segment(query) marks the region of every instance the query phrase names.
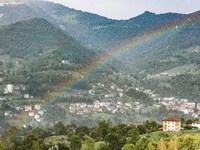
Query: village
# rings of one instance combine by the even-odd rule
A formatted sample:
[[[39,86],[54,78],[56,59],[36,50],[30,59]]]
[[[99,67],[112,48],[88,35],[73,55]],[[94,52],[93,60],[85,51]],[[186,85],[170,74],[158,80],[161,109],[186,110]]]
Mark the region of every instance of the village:
[[[92,88],[87,91],[76,90],[67,94],[72,95],[82,95],[87,96],[93,99],[93,102],[88,103],[86,102],[76,102],[67,104],[65,108],[66,112],[77,115],[81,116],[82,115],[89,114],[94,112],[99,113],[109,113],[113,114],[120,113],[124,114],[124,113],[132,111],[133,112],[140,113],[144,108],[146,104],[141,103],[141,101],[133,101],[125,94],[132,89],[138,92],[142,93],[146,95],[150,98],[152,106],[156,108],[163,106],[165,106],[167,110],[176,110],[185,114],[185,115],[189,115],[194,118],[198,118],[200,111],[197,111],[200,109],[200,105],[187,99],[185,99],[174,97],[160,97],[159,94],[155,93],[153,90],[142,87],[136,86],[127,86],[119,87],[115,84],[106,85],[102,83],[94,83],[90,85]],[[27,116],[32,119],[39,123],[43,122],[44,118],[44,115],[48,113],[48,110],[44,109],[42,105],[38,102],[34,102],[30,104],[10,105],[8,110],[4,109],[4,113],[5,117],[10,118],[15,116],[19,113],[26,113]],[[15,91],[19,91],[19,89],[25,90],[25,86],[20,85],[6,84],[4,90],[4,96],[0,96],[0,108],[3,103],[5,104],[8,100],[11,101],[12,99],[5,96],[11,94]],[[26,100],[34,99],[34,97],[27,93],[21,97]]]
[[[155,107],[165,106],[167,110],[176,110],[181,112],[194,118],[198,118],[200,113],[200,104],[198,103],[192,102],[187,99],[172,97],[164,97],[162,98],[157,94],[153,91],[151,89],[147,89],[143,87],[127,87],[127,86],[123,89],[119,88],[115,85],[110,85],[110,90],[106,91],[106,94],[101,92],[104,88],[104,84],[100,83],[98,83],[93,85],[93,88],[88,91],[89,95],[93,97],[97,94],[104,100],[98,101],[99,100],[93,101],[93,104],[79,103],[71,103],[69,106],[69,112],[72,113],[79,115],[82,115],[86,113],[99,112],[103,112],[107,111],[113,113],[120,112],[122,113],[131,109],[135,111],[136,112],[140,112],[140,110],[145,106],[139,102],[124,102],[125,100],[125,96],[124,91],[128,91],[132,88],[137,91],[143,93],[147,95],[151,98],[152,102]]]
[[[4,94],[6,96],[1,96],[0,99],[0,108],[3,109],[4,109],[4,116],[8,118],[16,117],[18,114],[22,113],[26,113],[27,116],[32,118],[37,122],[42,122],[43,120],[44,112],[45,114],[46,110],[42,109],[42,105],[36,102],[35,102],[31,104],[23,103],[25,104],[17,104],[11,105],[11,104],[7,102],[14,101],[12,98],[8,98],[7,95],[9,95],[15,92],[21,90],[19,89],[25,90],[25,86],[23,85],[16,85],[18,86],[11,84],[7,84],[4,89],[3,95]],[[24,94],[22,98],[22,99],[27,100],[35,98],[29,94]]]

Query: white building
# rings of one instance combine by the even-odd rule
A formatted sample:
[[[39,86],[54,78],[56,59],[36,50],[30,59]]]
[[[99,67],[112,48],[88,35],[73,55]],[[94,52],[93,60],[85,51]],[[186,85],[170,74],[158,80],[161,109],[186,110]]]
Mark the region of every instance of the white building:
[[[3,114],[7,117],[12,117],[13,115],[14,114],[10,111],[7,111]]]
[[[197,122],[193,122],[191,126],[194,127],[198,127],[196,128],[200,129],[200,122],[196,121]]]
[[[94,108],[100,108],[100,102],[99,101],[95,101],[93,102]]]
[[[30,95],[28,94],[24,94],[24,98],[27,99],[31,98],[30,97]]]
[[[36,119],[40,118],[40,115],[36,114],[34,116],[35,120]]]
[[[174,132],[182,130],[181,129],[181,119],[177,118],[167,118],[163,120],[163,131],[170,131]]]
[[[41,109],[41,105],[37,104],[36,103],[34,107],[36,110],[40,110]]]
[[[26,112],[31,111],[33,111],[33,107],[30,105],[25,105],[24,107]]]
[[[43,116],[45,112],[44,110],[39,110],[38,113],[39,115]]]
[[[123,93],[118,93],[119,97],[123,97]]]
[[[29,117],[33,117],[35,115],[34,111],[31,111],[28,113]]]
[[[14,85],[12,84],[7,84],[5,90],[4,88],[4,93],[7,94],[8,93],[12,93],[14,88]]]

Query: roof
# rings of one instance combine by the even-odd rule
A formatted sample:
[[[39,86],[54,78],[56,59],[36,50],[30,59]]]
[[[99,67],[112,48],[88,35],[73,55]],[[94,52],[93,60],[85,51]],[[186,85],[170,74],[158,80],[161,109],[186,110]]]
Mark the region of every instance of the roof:
[[[163,119],[163,121],[181,121],[181,119],[179,118],[167,118]]]

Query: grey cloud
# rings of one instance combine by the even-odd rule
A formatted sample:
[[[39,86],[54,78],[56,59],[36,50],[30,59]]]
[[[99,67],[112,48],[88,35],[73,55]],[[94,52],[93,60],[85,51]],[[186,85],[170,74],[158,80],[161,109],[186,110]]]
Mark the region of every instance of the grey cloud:
[[[111,18],[120,19],[127,19],[138,15],[142,13],[147,10],[156,13],[176,12],[179,13],[189,13],[194,12],[200,10],[200,0],[49,0],[54,2],[63,4],[66,6],[77,9],[89,12],[94,13]]]

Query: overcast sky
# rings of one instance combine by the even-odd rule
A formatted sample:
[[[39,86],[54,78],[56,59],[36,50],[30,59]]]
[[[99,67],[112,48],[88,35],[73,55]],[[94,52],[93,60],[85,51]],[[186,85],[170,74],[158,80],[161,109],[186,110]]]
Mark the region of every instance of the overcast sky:
[[[144,12],[145,11],[150,11],[156,13],[164,13],[169,12],[186,13],[196,12],[194,11],[200,10],[200,0],[49,0],[58,3],[60,3],[64,5],[72,8],[89,12],[101,15],[101,16],[105,16],[109,18],[120,19],[127,19],[138,15]]]

